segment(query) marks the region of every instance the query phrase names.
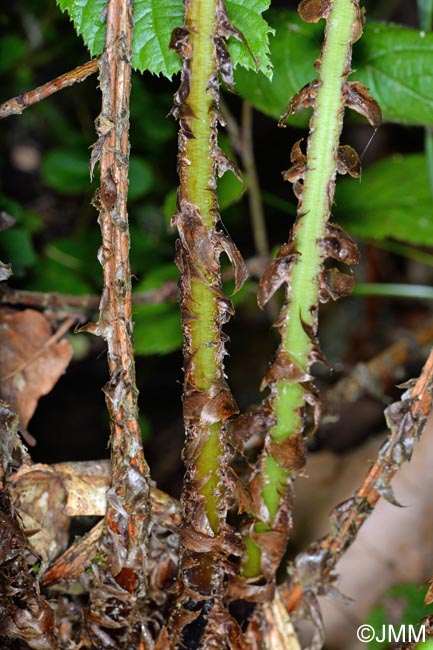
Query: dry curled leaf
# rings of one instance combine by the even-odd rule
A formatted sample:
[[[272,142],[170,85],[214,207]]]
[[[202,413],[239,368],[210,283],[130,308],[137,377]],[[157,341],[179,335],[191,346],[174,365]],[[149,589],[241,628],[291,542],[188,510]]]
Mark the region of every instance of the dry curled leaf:
[[[67,340],[56,340],[51,335],[50,323],[45,316],[34,310],[15,311],[8,309],[0,309],[0,364],[1,368],[0,389],[1,396],[19,416],[19,429],[25,435],[27,442],[32,443],[33,439],[26,431],[27,425],[34,413],[40,398],[50,392],[68,365],[72,357],[72,348]]]

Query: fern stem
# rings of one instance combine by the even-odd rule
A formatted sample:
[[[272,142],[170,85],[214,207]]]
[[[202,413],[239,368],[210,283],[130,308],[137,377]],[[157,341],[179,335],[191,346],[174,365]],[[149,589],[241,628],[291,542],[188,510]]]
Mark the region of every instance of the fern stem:
[[[303,190],[298,206],[298,216],[293,235],[293,249],[296,253],[296,261],[291,268],[290,283],[287,290],[287,307],[281,327],[282,339],[280,353],[286,354],[306,377],[313,360],[315,343],[311,334],[315,335],[317,324],[317,311],[319,299],[319,274],[322,268],[323,256],[320,240],[324,237],[332,203],[337,165],[337,152],[343,121],[344,103],[343,90],[349,71],[350,58],[357,13],[354,0],[334,0],[329,9],[320,69],[320,76],[307,146],[307,159]],[[306,388],[299,380],[284,379],[275,381],[271,387],[271,402],[276,418],[261,460],[260,492],[268,514],[266,518],[257,518],[253,535],[247,540],[247,551],[243,567],[244,576],[249,577],[259,576],[265,572],[260,544],[260,535],[272,531],[283,501],[287,501],[293,469],[280,463],[273,452],[275,443],[283,445],[292,436],[300,435],[304,427],[304,409],[306,405]]]
[[[217,166],[223,154],[218,148],[217,133],[219,98],[219,69],[221,57],[227,54],[220,34],[228,20],[222,0],[184,0],[185,20],[183,29],[174,30],[171,45],[184,58],[181,85],[175,97],[174,115],[179,119],[179,173],[178,210],[173,220],[179,231],[176,260],[181,272],[180,280],[182,323],[184,338],[184,385],[183,404],[186,438],[184,454],[186,471],[182,495],[184,510],[183,533],[181,537],[181,575],[186,594],[194,593],[198,601],[211,597],[221,598],[225,571],[223,557],[227,555],[225,547],[227,502],[226,491],[228,452],[226,437],[227,420],[238,411],[224,378],[223,361],[225,353],[222,327],[232,313],[231,301],[223,294],[219,257],[223,250],[239,261],[239,253],[227,236],[218,230],[219,217],[216,193]],[[235,263],[235,276],[245,265]]]

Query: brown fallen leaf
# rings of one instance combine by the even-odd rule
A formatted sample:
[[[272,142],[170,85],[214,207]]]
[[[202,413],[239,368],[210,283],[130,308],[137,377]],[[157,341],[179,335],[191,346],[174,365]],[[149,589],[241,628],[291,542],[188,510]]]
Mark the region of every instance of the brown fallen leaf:
[[[24,530],[33,549],[41,559],[43,571],[67,545],[69,532],[69,518],[64,511],[67,498],[67,494],[61,478],[47,465],[37,464],[39,465],[24,465],[16,473],[9,477],[7,485],[13,501],[21,519]]]
[[[72,318],[65,321],[56,333],[52,335],[49,321],[45,316],[37,311],[29,309],[18,311],[5,308],[0,310],[0,395],[19,416],[19,429],[28,444],[33,445],[37,442],[27,431],[27,426],[34,413],[40,398],[50,392],[68,365],[72,357],[72,349],[69,342],[64,339],[60,340],[73,323]]]
[[[65,549],[68,539],[70,517],[87,516],[104,516],[106,509],[106,492],[110,483],[110,474],[109,461],[97,461],[62,463],[52,465],[40,464],[25,464],[16,472],[9,477],[7,485],[22,521],[24,529],[34,550],[42,559],[42,571]]]

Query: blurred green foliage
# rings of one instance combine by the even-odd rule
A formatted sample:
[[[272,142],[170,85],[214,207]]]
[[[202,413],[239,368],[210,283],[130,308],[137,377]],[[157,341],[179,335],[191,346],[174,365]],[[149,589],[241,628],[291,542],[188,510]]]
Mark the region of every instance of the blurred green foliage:
[[[397,585],[388,590],[381,598],[381,604],[377,605],[371,612],[367,619],[366,623],[374,628],[377,638],[383,638],[383,626],[393,625],[397,633],[400,626],[418,626],[424,617],[433,614],[433,606],[424,606],[424,600],[427,589],[421,589],[419,585],[409,584]],[[369,650],[385,650],[391,647],[386,639],[381,643],[375,640],[368,643]],[[395,612],[402,611],[398,621],[394,620],[390,612]],[[428,645],[419,644],[418,648],[428,648]]]

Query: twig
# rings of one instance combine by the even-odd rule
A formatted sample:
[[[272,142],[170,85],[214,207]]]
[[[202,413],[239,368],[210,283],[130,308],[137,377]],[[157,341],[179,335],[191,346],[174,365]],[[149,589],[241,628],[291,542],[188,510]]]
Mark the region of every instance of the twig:
[[[94,587],[91,592],[91,614],[94,626],[122,629],[122,641],[128,648],[138,645],[141,626],[136,626],[137,607],[146,590],[147,544],[150,518],[149,483],[149,470],[144,458],[138,415],[132,333],[131,276],[129,257],[130,242],[127,209],[129,146],[129,108],[131,81],[131,60],[133,21],[133,0],[109,0],[107,12],[107,29],[105,49],[99,61],[102,110],[97,122],[98,140],[93,148],[90,165],[92,169],[100,157],[99,223],[102,235],[102,245],[98,257],[102,265],[104,285],[100,306],[99,322],[88,329],[106,340],[110,379],[104,389],[111,420],[111,487],[107,494],[107,511],[100,549],[107,557],[107,565],[95,575]]]
[[[24,93],[8,100],[0,105],[0,119],[14,115],[21,114],[25,109],[34,104],[67,87],[83,81],[88,77],[96,72],[98,68],[99,59],[97,58],[85,63],[29,92]]]
[[[100,296],[96,295],[74,295],[21,290],[2,286],[0,290],[0,304],[17,305],[24,305],[30,307],[38,307],[44,309],[78,309],[88,311],[97,311],[100,301]],[[155,289],[138,293],[132,296],[132,304],[136,306],[140,305],[166,303],[167,302],[176,302],[178,298],[178,291],[176,283],[170,281]]]
[[[295,570],[290,584],[281,587],[281,593],[289,612],[300,606],[304,592],[316,593],[320,589],[321,593],[326,592],[326,583],[333,580],[332,574],[338,560],[354,540],[361,526],[371,513],[381,496],[395,503],[390,482],[402,463],[410,460],[415,439],[420,437],[432,408],[433,370],[433,351],[432,349],[420,376],[413,387],[403,396],[401,401],[395,403],[386,409],[385,413],[390,431],[390,435],[379,451],[377,459],[368,472],[361,486],[353,498],[340,505],[334,510],[332,518],[332,531],[321,541],[312,545],[306,553],[302,553],[295,561]],[[309,571],[309,576],[304,572],[307,567]]]
[[[242,105],[241,157],[248,181],[248,191],[253,237],[254,237],[255,249],[258,255],[269,256],[269,246],[266,227],[265,215],[261,196],[259,180],[255,163],[253,141],[253,110],[250,102],[244,101]]]
[[[227,130],[232,146],[241,159],[243,168],[246,173],[248,181],[247,189],[249,200],[253,234],[256,251],[259,256],[269,257],[269,247],[266,229],[265,216],[263,206],[262,195],[254,157],[253,139],[252,136],[253,132],[252,128],[253,124],[253,110],[251,104],[245,101],[242,105],[242,128],[240,128],[236,120],[225,102],[221,99],[221,106]]]

